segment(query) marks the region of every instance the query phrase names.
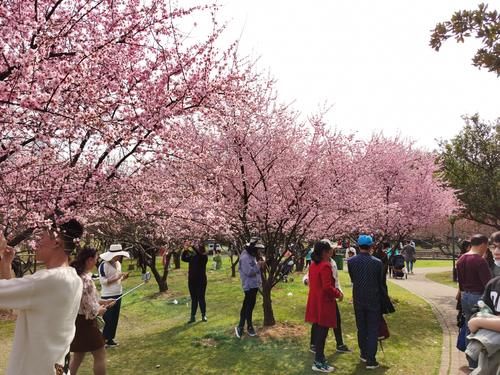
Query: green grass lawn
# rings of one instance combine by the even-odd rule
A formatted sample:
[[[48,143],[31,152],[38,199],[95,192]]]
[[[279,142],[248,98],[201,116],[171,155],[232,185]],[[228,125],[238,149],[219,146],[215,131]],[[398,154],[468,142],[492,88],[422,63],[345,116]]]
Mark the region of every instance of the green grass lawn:
[[[426,274],[426,278],[427,278],[436,282],[456,288],[458,288],[458,283],[454,282],[452,279],[452,272],[451,270],[449,271],[442,272],[436,273],[430,273]]]
[[[254,312],[254,320],[260,335],[256,338],[245,337],[241,340],[235,338],[233,329],[238,320],[243,295],[238,278],[231,278],[229,265],[225,261],[225,269],[208,273],[207,304],[208,323],[197,322],[192,325],[186,325],[189,315],[189,296],[187,288],[186,265],[182,264],[182,269],[173,271],[169,276],[170,292],[159,296],[154,281],[123,301],[117,339],[121,347],[108,350],[108,374],[138,375],[151,374],[310,374],[313,355],[308,351],[310,325],[304,323],[307,289],[301,282],[302,275],[296,274],[293,282],[278,284],[273,295],[273,304],[276,319],[279,323],[277,327],[266,331],[262,329],[262,309],[260,296]],[[351,293],[346,271],[340,272],[346,298],[340,305],[344,338],[347,345],[354,349],[354,354],[333,355],[335,344],[330,331],[326,347],[327,359],[339,368],[335,374],[437,374],[440,362],[441,346],[441,330],[427,303],[397,286],[389,283],[390,292],[398,312],[387,317],[391,336],[384,344],[384,354],[379,350],[378,359],[382,366],[376,371],[366,371],[359,362],[353,308],[349,302]],[[0,347],[10,349],[14,326],[12,322],[0,322]],[[0,374],[5,371],[8,350],[0,350]],[[87,357],[79,374],[92,374],[91,359]],[[136,272],[126,282],[125,288],[130,288],[139,282],[141,276]],[[173,304],[174,299],[180,303]]]
[[[451,271],[452,265],[452,260],[427,260],[419,259],[414,265],[415,268],[419,268],[440,267],[449,267]]]

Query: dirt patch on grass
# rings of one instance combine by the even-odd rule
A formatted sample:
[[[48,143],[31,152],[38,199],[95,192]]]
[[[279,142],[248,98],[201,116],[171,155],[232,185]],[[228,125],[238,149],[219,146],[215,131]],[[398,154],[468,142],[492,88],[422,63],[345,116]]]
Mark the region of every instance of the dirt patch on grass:
[[[291,323],[276,323],[276,325],[271,327],[262,327],[258,332],[259,336],[262,341],[274,340],[291,339],[297,339],[309,334],[308,333],[308,328],[304,325],[297,324]]]
[[[14,312],[13,310],[4,310],[0,309],[0,321],[13,321],[15,320],[17,316]]]
[[[165,292],[157,292],[148,296],[145,297],[145,299],[152,299],[165,300],[169,300],[173,299],[177,297],[185,297],[185,293],[184,293],[180,291],[174,291],[168,290]]]
[[[217,346],[217,342],[215,339],[211,338],[204,338],[200,340],[199,343],[202,347],[215,347]]]

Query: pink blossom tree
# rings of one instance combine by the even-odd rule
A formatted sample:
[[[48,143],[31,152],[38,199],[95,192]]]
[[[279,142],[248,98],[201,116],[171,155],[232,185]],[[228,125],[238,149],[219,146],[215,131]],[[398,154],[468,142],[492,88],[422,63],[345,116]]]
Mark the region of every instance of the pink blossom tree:
[[[165,150],[173,149],[185,140],[179,138],[176,130],[188,116],[195,116],[207,104],[214,93],[224,92],[228,83],[233,79],[227,68],[232,57],[231,46],[224,52],[214,47],[224,27],[217,24],[215,16],[217,10],[215,6],[175,7],[163,1],[140,2],[133,0],[111,1],[59,1],[39,0],[31,3],[16,0],[0,3],[0,49],[2,53],[0,61],[0,183],[2,191],[0,199],[0,222],[5,228],[12,245],[27,237],[35,222],[48,217],[85,216],[85,212],[100,203],[96,201],[112,180],[123,177],[149,163]],[[179,29],[202,19],[212,22],[213,27],[206,37],[188,38]]]

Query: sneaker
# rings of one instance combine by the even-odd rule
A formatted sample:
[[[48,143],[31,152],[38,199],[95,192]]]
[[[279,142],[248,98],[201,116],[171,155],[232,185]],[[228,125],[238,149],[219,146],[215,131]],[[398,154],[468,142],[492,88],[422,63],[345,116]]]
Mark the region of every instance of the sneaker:
[[[326,362],[320,362],[314,361],[312,368],[313,371],[327,373],[333,372],[335,370],[334,367],[330,366]]]
[[[241,338],[243,334],[244,330],[243,332],[243,327],[238,326],[236,327],[235,328],[235,333],[236,337]]]
[[[310,345],[309,352],[310,350],[310,352],[315,354],[316,352],[315,345]]]
[[[353,351],[351,350],[350,350],[344,343],[343,345],[337,346],[336,351],[339,353],[349,353]]]
[[[186,323],[189,324],[196,322],[194,321],[196,321],[195,316],[191,316],[190,320]]]
[[[108,340],[105,345],[106,348],[110,348],[119,346],[119,343],[118,343],[113,340]]]
[[[254,328],[252,327],[248,327],[247,330],[248,335],[252,337],[258,336],[257,335],[257,334]]]
[[[208,320],[206,315],[203,315],[202,317],[202,321],[205,322],[209,321]]]
[[[367,361],[367,359],[362,356],[359,357],[359,358],[361,362],[362,362],[366,363]]]
[[[366,369],[370,369],[369,370],[378,368],[379,367],[379,363],[376,361],[369,361],[371,362],[367,362]]]

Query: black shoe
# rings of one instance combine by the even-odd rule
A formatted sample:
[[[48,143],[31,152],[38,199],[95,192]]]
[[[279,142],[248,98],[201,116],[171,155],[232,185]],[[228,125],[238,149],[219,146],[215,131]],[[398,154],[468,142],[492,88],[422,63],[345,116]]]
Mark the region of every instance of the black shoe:
[[[241,338],[243,334],[244,330],[243,331],[243,327],[238,326],[236,327],[235,328],[235,333],[236,337]]]
[[[366,365],[366,369],[375,369],[379,367],[379,363],[375,360],[376,361],[368,361]]]
[[[107,341],[106,342],[105,347],[108,348],[116,347],[120,345],[119,344],[113,340],[112,339]]]
[[[202,317],[202,321],[205,322],[209,321],[208,320],[206,315],[203,315]]]
[[[248,335],[252,337],[258,336],[257,335],[257,334],[254,328],[252,327],[248,327],[247,330]]]
[[[196,321],[195,316],[191,316],[190,320],[186,323],[189,324],[196,322],[194,321]]]
[[[353,351],[351,350],[344,344],[343,345],[337,346],[336,351],[339,353],[350,353]]]

